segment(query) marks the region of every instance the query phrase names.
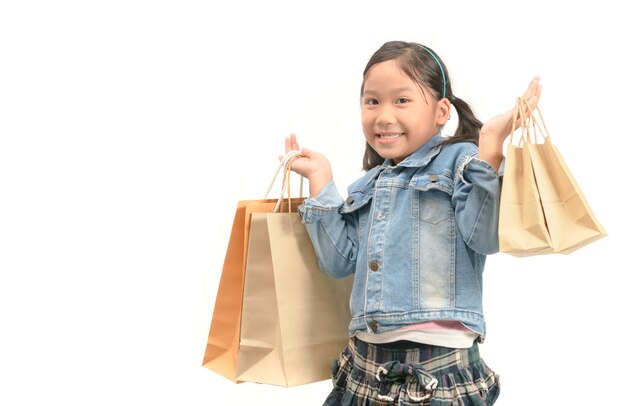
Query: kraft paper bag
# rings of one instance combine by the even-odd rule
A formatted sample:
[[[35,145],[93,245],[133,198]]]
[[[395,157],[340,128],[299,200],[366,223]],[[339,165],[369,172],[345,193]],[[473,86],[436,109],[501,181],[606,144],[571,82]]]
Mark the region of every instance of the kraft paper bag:
[[[250,218],[251,212],[272,212],[276,204],[276,199],[262,199],[260,200],[244,200],[238,202],[231,231],[230,238],[223,266],[217,294],[208,338],[203,361],[203,366],[218,373],[231,380],[235,381],[236,367],[239,348],[240,326],[244,284],[245,268]]]
[[[594,215],[582,191],[557,148],[551,141],[550,136],[545,137],[543,144],[529,144],[529,150],[532,163],[536,176],[536,181],[552,243],[554,252],[568,254],[582,247],[607,235],[607,232]]]
[[[286,204],[282,199],[266,199],[269,193],[279,173],[278,168],[264,199],[250,200],[243,200],[238,202],[231,231],[230,238],[222,270],[203,361],[203,366],[227,378],[236,382],[236,371],[239,348],[240,331],[245,271],[250,223],[250,215],[254,212],[271,212],[282,209],[289,212],[293,208],[285,206],[291,204],[295,207],[302,202],[304,198],[290,199]],[[288,187],[286,176],[283,180],[283,189],[281,196]],[[286,160],[279,167],[285,167]]]
[[[517,99],[517,112],[522,121],[521,152],[515,151],[511,166],[516,165],[520,156],[524,166],[530,161],[535,182],[536,192],[526,178],[521,176],[518,169],[507,171],[507,161],[503,181],[499,236],[502,251],[518,256],[525,256],[549,253],[568,254],[608,234],[595,216],[582,191],[557,148],[552,142],[542,117],[541,110],[537,107],[538,119],[522,98]],[[545,227],[541,223],[540,216],[536,209],[535,193],[539,196]],[[523,235],[522,238],[514,239],[513,235]],[[543,241],[550,247],[542,246]],[[507,160],[512,146],[507,153]],[[533,240],[530,236],[539,237]],[[520,197],[525,193],[528,197]],[[509,181],[505,188],[508,175]],[[523,168],[522,173],[528,172]],[[510,191],[517,188],[517,192]],[[517,182],[516,186],[511,185]]]
[[[332,361],[348,343],[348,325],[350,320],[349,301],[353,278],[333,279],[320,270],[315,252],[305,228],[298,213],[253,213],[251,219],[244,293],[239,355],[236,376],[238,380],[285,386],[294,386],[329,379]]]
[[[501,252],[521,257],[549,253],[553,252],[550,235],[547,227],[530,157],[528,123],[518,104],[514,121],[521,119],[519,146],[513,143],[515,132],[514,124],[510,134],[511,139],[507,148],[505,164],[501,190],[499,224],[499,243]]]
[[[276,384],[288,386],[329,378],[331,360],[346,344],[349,319],[348,302],[352,284],[351,278],[338,282],[327,277],[317,266],[317,259],[305,228],[297,211],[303,200],[301,178],[299,198],[290,198],[290,165],[298,154],[294,151],[282,160],[266,193],[267,198],[282,166],[284,174],[281,197],[276,199],[245,200],[238,202],[225,258],[202,365],[235,382],[248,381],[273,383],[273,370],[291,371],[290,362],[278,365],[265,361],[258,351],[290,360],[300,358],[309,364],[302,367],[304,372],[283,374],[283,380],[277,380]],[[260,231],[251,226],[253,213],[266,214],[271,218],[289,218],[292,228],[285,229],[272,227],[272,232],[264,231],[270,222],[262,222]],[[298,342],[292,341],[293,331],[301,331],[302,319],[313,323],[307,327],[316,331]],[[277,267],[267,259],[281,258],[282,248],[288,249],[288,256],[277,261]],[[246,276],[249,252],[253,254],[250,276]],[[294,263],[288,267],[291,274],[283,276],[286,262]],[[260,380],[256,376],[265,366],[269,368]],[[260,323],[263,328],[252,328],[262,320],[268,319],[270,323]],[[317,326],[331,326],[330,330],[316,330]],[[330,344],[341,340],[341,345],[330,348]],[[280,333],[279,340],[267,338]],[[294,348],[302,352],[294,356]],[[267,277],[276,278],[268,284]],[[282,328],[277,331],[279,318]],[[277,234],[285,243],[277,241]],[[303,279],[294,279],[292,275],[297,275]],[[321,307],[314,304],[322,300]],[[307,314],[310,309],[318,313]],[[286,296],[295,298],[285,301]],[[320,284],[320,277],[326,285]],[[322,363],[325,371],[321,372]],[[258,235],[265,236],[259,240]]]

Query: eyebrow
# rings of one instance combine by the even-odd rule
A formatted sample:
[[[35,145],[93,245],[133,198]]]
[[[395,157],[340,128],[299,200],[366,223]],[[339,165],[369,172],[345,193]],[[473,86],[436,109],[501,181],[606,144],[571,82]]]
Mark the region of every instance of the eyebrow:
[[[391,92],[396,93],[400,93],[408,91],[414,91],[415,89],[407,87],[399,87],[401,88],[397,88],[391,89]],[[364,90],[363,95],[366,95],[377,94],[377,91],[375,90]]]

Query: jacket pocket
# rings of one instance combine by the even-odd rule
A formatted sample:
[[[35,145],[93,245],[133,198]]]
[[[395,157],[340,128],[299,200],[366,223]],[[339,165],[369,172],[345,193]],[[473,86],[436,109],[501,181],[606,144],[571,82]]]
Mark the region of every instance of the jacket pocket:
[[[418,176],[413,178],[409,185],[412,191],[412,213],[413,217],[422,221],[435,225],[451,217],[453,213],[451,201],[451,197],[453,190],[453,183],[452,174],[447,171],[437,174],[430,174]]]

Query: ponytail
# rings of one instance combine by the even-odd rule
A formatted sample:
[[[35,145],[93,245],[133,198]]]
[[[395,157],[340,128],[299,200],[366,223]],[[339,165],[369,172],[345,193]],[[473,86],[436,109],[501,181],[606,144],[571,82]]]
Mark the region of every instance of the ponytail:
[[[440,144],[443,145],[461,142],[471,142],[478,145],[480,130],[483,124],[475,115],[471,107],[463,100],[452,95],[449,99],[451,103],[456,109],[458,117],[458,124],[455,133],[452,137],[447,138]]]

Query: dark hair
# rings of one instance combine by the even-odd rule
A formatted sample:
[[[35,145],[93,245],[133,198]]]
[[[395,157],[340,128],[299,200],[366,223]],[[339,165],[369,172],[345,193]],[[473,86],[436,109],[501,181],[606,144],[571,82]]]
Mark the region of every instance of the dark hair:
[[[443,140],[440,145],[468,141],[477,144],[482,121],[478,120],[470,106],[464,101],[454,96],[446,66],[436,53],[428,47],[415,43],[399,41],[392,41],[384,43],[372,56],[363,71],[363,82],[361,86],[361,97],[363,93],[366,75],[373,66],[379,63],[390,60],[396,60],[403,71],[419,85],[428,88],[437,100],[444,98],[444,93],[456,110],[458,115],[458,125],[454,135]],[[363,169],[368,170],[383,163],[384,159],[366,142],[366,148],[363,159]]]

